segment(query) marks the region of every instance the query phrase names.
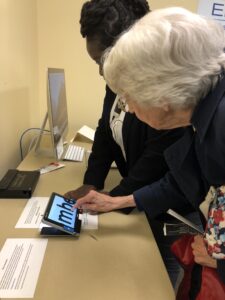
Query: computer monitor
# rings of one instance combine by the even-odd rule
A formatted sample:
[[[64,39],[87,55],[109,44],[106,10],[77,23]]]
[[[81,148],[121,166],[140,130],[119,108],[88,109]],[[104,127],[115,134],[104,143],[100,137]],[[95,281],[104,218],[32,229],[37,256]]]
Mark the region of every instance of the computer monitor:
[[[55,158],[60,159],[62,156],[64,149],[63,145],[68,131],[68,121],[67,104],[65,82],[65,74],[63,69],[48,68],[47,73],[47,111],[41,130],[40,137],[36,145],[36,151],[40,145],[41,136],[43,135],[44,129],[46,125],[47,119],[49,122],[49,127],[50,131],[53,154]]]

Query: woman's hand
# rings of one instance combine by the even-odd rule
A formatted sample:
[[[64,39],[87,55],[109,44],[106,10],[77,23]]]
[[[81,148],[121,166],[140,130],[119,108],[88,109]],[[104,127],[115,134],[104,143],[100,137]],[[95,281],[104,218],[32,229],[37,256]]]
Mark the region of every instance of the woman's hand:
[[[194,237],[194,241],[191,246],[192,246],[194,258],[195,262],[203,266],[207,266],[213,268],[217,268],[217,261],[210,256],[207,251],[204,242],[203,237],[199,235],[197,235]]]
[[[79,208],[96,212],[107,212],[118,209],[128,207],[135,207],[136,205],[132,195],[128,196],[118,197],[112,197],[102,193],[98,193],[98,192],[92,190],[85,196],[79,199],[74,206],[74,208]]]

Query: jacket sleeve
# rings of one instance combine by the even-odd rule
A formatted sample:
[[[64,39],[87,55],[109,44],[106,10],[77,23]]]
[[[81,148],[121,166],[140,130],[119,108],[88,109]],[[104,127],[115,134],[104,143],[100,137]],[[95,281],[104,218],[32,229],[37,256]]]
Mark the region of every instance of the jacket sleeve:
[[[110,101],[109,96],[111,92],[106,86],[106,95],[104,101],[103,110],[102,115],[98,123],[98,126],[95,133],[94,142],[92,147],[92,151],[89,158],[87,171],[86,170],[83,182],[85,184],[89,184],[93,185],[98,189],[104,189],[104,182],[107,175],[110,169],[111,164],[113,160],[113,156],[111,144],[109,140],[109,134],[107,131],[106,123],[107,117],[107,111],[110,107],[108,101]]]
[[[167,172],[167,173],[161,180],[157,181],[150,185],[144,187],[134,192],[134,199],[136,203],[137,207],[140,211],[144,210],[150,218],[154,218],[165,212],[169,209],[173,209],[179,213],[183,213],[185,211],[190,211],[190,207],[191,207],[190,203],[180,189],[175,180],[171,172]]]
[[[224,157],[225,157],[225,132],[224,128],[225,124],[224,112],[224,108],[223,110],[219,110],[219,114],[220,112],[221,114],[220,122],[216,124],[218,125],[217,126],[221,127],[216,131],[220,133],[220,135],[217,139],[217,145],[218,148],[221,152],[221,156]],[[225,260],[223,259],[217,261],[217,272],[220,278],[225,285]]]
[[[135,190],[139,189],[144,186],[158,180],[165,175],[168,169],[163,153],[166,148],[167,148],[183,135],[183,128],[167,131],[158,131],[151,128],[147,126],[147,132],[146,139],[143,152],[142,152],[134,165],[128,170],[128,175],[121,180],[118,186],[117,186],[109,193],[113,196],[126,195],[132,194]]]

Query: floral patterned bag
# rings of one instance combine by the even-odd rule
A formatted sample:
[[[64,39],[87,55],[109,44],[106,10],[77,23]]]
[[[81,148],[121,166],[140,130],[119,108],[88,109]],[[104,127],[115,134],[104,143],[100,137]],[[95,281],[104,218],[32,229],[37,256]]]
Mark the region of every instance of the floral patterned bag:
[[[209,255],[216,259],[225,259],[225,187],[224,185],[217,188],[213,188],[211,192],[211,201],[209,205],[208,218],[206,226],[204,239]]]

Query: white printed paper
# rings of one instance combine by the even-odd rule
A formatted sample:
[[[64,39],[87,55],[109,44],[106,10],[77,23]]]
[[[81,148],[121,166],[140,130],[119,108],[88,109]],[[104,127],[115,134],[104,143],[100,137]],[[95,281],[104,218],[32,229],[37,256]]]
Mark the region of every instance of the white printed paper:
[[[44,224],[41,222],[46,208],[49,200],[49,197],[33,197],[28,200],[28,201],[15,227],[16,228],[39,228],[40,231],[42,227],[49,227],[48,225]],[[89,213],[90,212],[83,212],[82,217],[82,229],[97,229],[98,227],[98,215],[94,215]]]
[[[15,227],[16,228],[39,228],[40,223],[41,221],[48,202],[49,201],[49,197],[33,197],[28,200],[28,201]]]
[[[47,174],[45,173],[51,172],[58,169],[65,167],[65,164],[64,164],[57,162],[51,162],[51,163],[47,165],[40,168],[40,170],[39,168],[40,172],[41,176],[43,174]]]
[[[1,251],[0,260],[0,298],[33,298],[38,278],[42,264],[48,240],[49,239],[7,239]]]
[[[98,215],[96,214],[90,214],[89,212],[85,212],[85,210],[82,215],[82,229],[98,229]]]

